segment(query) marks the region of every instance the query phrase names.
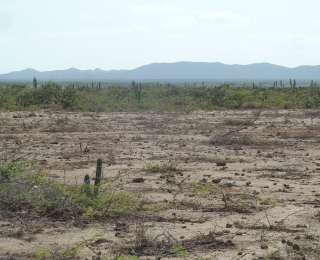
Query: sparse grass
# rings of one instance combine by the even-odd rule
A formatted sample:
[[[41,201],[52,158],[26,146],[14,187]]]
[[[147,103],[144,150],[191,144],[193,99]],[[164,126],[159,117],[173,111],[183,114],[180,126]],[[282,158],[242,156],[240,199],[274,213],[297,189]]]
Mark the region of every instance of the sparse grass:
[[[191,185],[192,188],[194,193],[203,195],[215,193],[219,192],[219,188],[211,182],[207,183],[199,183],[193,182]]]
[[[248,119],[229,119],[231,118],[227,119],[226,118],[225,123],[226,125],[235,126],[252,126],[254,124],[254,120]]]
[[[54,218],[65,217],[70,215],[87,218],[102,217],[111,213],[121,214],[130,210],[135,211],[139,205],[139,200],[133,195],[121,190],[122,185],[122,174],[119,172],[115,177],[109,178],[105,178],[98,188],[93,185],[64,185],[58,182],[53,181],[47,178],[44,172],[37,168],[36,163],[25,161],[21,162],[15,162],[9,158],[0,165],[0,203],[1,213],[8,215],[26,210],[31,217],[38,217],[42,216]],[[92,196],[97,192],[98,196]]]
[[[278,205],[278,203],[275,199],[269,198],[265,199],[261,199],[259,200],[261,205],[267,205],[274,206]]]
[[[174,163],[168,164],[162,163],[164,164],[147,164],[146,167],[147,171],[157,173],[177,172],[181,172],[181,168],[179,167],[175,164]]]
[[[160,212],[174,208],[177,205],[170,203],[161,203],[157,202],[155,203],[151,203],[146,205],[142,207],[146,212],[155,213]]]

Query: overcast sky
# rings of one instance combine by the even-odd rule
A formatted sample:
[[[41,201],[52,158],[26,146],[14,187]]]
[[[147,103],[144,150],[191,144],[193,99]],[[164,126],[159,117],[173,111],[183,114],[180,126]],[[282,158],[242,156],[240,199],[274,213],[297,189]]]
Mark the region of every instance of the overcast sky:
[[[228,64],[245,64],[265,62],[292,67],[303,65],[320,65],[320,0],[314,0],[153,0],[53,0],[0,0],[0,74],[30,68],[42,71],[62,69],[73,67],[80,69],[130,69],[156,62],[198,61],[207,62],[220,62]]]

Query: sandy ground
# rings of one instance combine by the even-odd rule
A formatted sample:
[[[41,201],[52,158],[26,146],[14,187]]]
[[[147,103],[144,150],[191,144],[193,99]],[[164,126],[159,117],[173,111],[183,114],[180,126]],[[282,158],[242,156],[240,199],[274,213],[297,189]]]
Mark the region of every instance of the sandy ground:
[[[158,201],[164,204],[171,202],[176,193],[177,206],[154,214],[149,218],[142,219],[128,216],[124,221],[126,228],[117,229],[116,220],[82,223],[69,219],[64,220],[22,219],[0,219],[0,259],[33,259],[38,249],[51,252],[88,240],[90,245],[79,251],[78,259],[96,259],[101,256],[111,256],[115,249],[125,252],[136,240],[141,229],[150,240],[171,241],[188,247],[186,259],[296,259],[292,249],[280,242],[286,239],[298,244],[308,253],[307,259],[319,259],[320,183],[320,110],[264,110],[256,117],[257,110],[193,112],[189,114],[177,112],[101,113],[42,110],[38,111],[0,111],[0,149],[14,147],[17,140],[21,142],[20,154],[37,160],[41,167],[46,168],[49,177],[68,185],[82,184],[85,173],[94,177],[97,158],[102,158],[104,165],[104,177],[113,176],[120,170],[124,175],[125,189],[150,202]],[[181,173],[175,177],[169,188],[164,174],[147,171],[147,164],[173,164],[181,169]],[[209,183],[213,181],[222,193],[216,192],[195,193],[187,183]],[[214,240],[201,244],[196,244],[196,237],[210,233],[216,234]],[[237,126],[235,122],[248,119],[256,121],[251,125]],[[146,252],[138,259],[155,259],[155,255]],[[143,177],[144,183],[134,183],[133,178]],[[186,184],[177,185],[184,179]]]

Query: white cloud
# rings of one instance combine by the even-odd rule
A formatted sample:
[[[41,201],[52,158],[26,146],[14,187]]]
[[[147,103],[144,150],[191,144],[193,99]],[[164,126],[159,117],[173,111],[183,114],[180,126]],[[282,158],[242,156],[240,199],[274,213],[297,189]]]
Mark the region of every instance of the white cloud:
[[[316,19],[317,20],[313,20],[311,23],[311,25],[316,26],[320,26],[320,19]]]
[[[149,30],[146,26],[138,25],[133,25],[129,27],[122,26],[124,27],[115,27],[110,29],[110,32],[114,33],[112,34],[123,35],[130,35],[134,34],[141,33],[149,32]]]
[[[200,22],[204,22],[222,24],[228,24],[241,23],[249,21],[249,19],[245,17],[235,14],[226,12],[214,13],[207,12],[201,11],[197,11],[194,15],[195,20]]]
[[[42,39],[57,39],[57,38],[61,39],[66,39],[84,37],[100,37],[109,36],[113,34],[122,35],[129,35],[138,33],[142,33],[149,32],[149,30],[147,27],[140,25],[131,25],[133,26],[123,27],[116,27],[110,28],[103,30],[94,29],[88,30],[84,30],[72,32],[50,32],[40,31],[34,32],[29,34],[29,37],[33,38]]]
[[[9,15],[5,13],[1,12],[0,13],[0,29],[7,29],[11,27],[12,23],[12,17]]]
[[[195,23],[195,21],[194,16],[190,15],[191,16],[181,15],[179,16],[174,17],[176,18],[170,19],[172,20],[168,23],[167,24],[168,27],[174,26],[183,27],[190,27],[194,25]]]
[[[132,12],[137,13],[149,13],[162,14],[162,15],[166,14],[175,13],[179,13],[183,12],[183,9],[179,7],[170,5],[164,5],[159,7],[154,5],[153,5],[149,4],[151,5],[146,5],[140,6],[133,8]]]
[[[49,48],[50,50],[59,51],[92,51],[100,49],[100,50],[103,49],[101,45],[94,42],[78,42],[74,43],[58,43],[50,46]]]
[[[175,34],[171,34],[170,37],[176,39],[180,39],[184,38],[183,35],[176,33]]]
[[[293,34],[285,33],[286,34],[270,35],[253,35],[250,37],[254,39],[268,44],[279,50],[285,51],[290,50],[295,50],[296,52],[313,49],[316,50],[320,44],[320,37],[316,36],[310,36],[306,34],[302,33]]]
[[[184,27],[190,27],[195,25],[198,24],[227,25],[236,26],[242,25],[251,20],[247,18],[236,14],[225,12],[216,13],[212,13],[204,11],[196,11],[194,14],[190,15],[180,15],[173,18],[169,24],[170,25],[174,25]]]
[[[3,43],[8,42],[12,40],[12,37],[4,37],[0,35],[0,43]]]

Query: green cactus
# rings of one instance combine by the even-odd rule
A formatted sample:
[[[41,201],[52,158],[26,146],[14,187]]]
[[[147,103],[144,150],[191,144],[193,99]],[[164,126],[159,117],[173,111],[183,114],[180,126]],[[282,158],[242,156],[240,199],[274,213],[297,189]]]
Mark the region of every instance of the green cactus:
[[[102,175],[102,159],[99,158],[97,161],[96,175],[95,180],[95,185],[99,185],[101,181]]]
[[[85,193],[87,196],[91,196],[90,183],[90,178],[89,174],[86,174],[84,178],[84,183],[81,188],[81,193]]]
[[[84,184],[90,185],[90,177],[87,173],[84,178]]]
[[[286,246],[292,247],[292,248],[294,252],[295,253],[301,256],[302,259],[305,259],[305,253],[302,248],[298,245],[297,244],[293,244],[292,242],[288,240],[282,239],[282,243],[288,245]]]
[[[97,161],[96,175],[95,180],[95,185],[94,196],[97,196],[98,194],[99,185],[101,181],[102,175],[102,159],[99,158]]]
[[[136,84],[135,81],[132,81],[132,85],[136,99],[137,99],[139,106],[141,102],[141,98],[142,86],[140,82],[140,84]]]

